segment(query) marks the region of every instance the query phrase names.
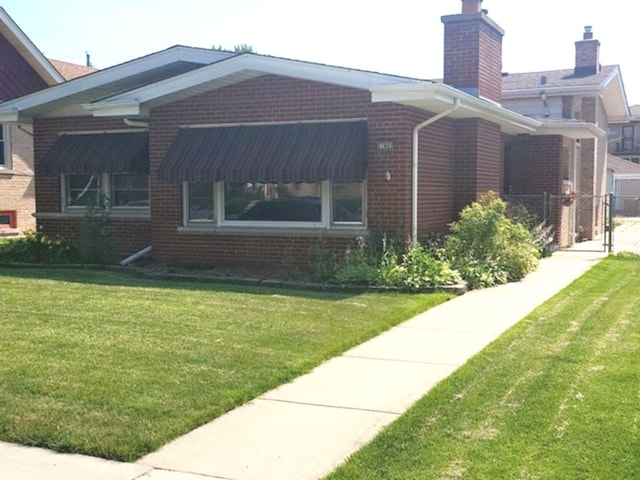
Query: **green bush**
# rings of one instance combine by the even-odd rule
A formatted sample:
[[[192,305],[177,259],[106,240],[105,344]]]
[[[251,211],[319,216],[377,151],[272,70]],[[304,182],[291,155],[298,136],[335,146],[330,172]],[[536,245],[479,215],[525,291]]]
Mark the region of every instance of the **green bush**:
[[[477,202],[464,208],[460,215],[460,220],[451,224],[451,233],[445,241],[445,252],[454,267],[458,269],[471,288],[490,286],[520,280],[529,272],[536,268],[540,255],[532,234],[523,224],[510,219],[505,215],[507,204],[491,191]]]
[[[348,249],[345,253],[343,261],[337,266],[334,278],[337,283],[342,284],[367,285],[372,285],[376,283],[378,274],[375,256],[368,251],[364,238],[358,236],[357,241],[357,247]]]
[[[413,246],[409,244],[401,249],[399,242],[388,240],[385,234],[381,237],[374,237],[367,242],[362,238],[357,238],[357,245],[347,250],[343,258],[338,260],[323,248],[316,253],[316,262],[313,269],[314,279],[331,283],[358,285],[374,285],[403,288],[412,291],[420,291],[428,288],[456,284],[461,280],[459,273],[452,268],[447,260],[421,245]]]
[[[107,195],[100,193],[97,199],[95,205],[88,205],[74,240],[77,249],[79,253],[79,259],[82,263],[89,264],[108,264],[114,261],[113,242],[111,227],[110,214],[111,202]]]
[[[434,254],[419,244],[415,246],[411,246],[403,256],[402,260],[400,277],[403,286],[413,291],[423,290],[424,288],[458,284],[461,279],[461,275],[457,270],[453,269],[447,260],[437,258]]]
[[[40,233],[34,232],[27,232],[24,237],[8,240],[0,243],[0,261],[20,263],[55,264],[72,263],[76,257],[77,253],[71,242],[65,240],[52,238]]]

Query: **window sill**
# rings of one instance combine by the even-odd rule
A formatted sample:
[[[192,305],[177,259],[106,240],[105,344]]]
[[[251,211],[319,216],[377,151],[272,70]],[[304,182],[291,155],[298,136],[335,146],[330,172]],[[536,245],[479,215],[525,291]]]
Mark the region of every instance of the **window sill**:
[[[17,228],[7,228],[4,227],[0,228],[0,237],[9,237],[20,236],[22,232]]]
[[[178,227],[177,231],[181,234],[196,235],[235,235],[258,236],[299,236],[316,237],[320,236],[339,237],[347,237],[364,236],[368,235],[368,231],[366,227],[358,227],[352,226],[348,227],[316,228],[288,227],[230,226],[198,225],[190,225],[185,227]]]
[[[86,211],[83,207],[77,210],[69,210],[65,212],[36,212],[35,217],[38,219],[80,219],[86,217]],[[138,211],[132,210],[123,210],[121,211],[112,209],[109,215],[111,219],[124,219],[147,220],[151,220],[151,217],[149,209],[142,209]]]

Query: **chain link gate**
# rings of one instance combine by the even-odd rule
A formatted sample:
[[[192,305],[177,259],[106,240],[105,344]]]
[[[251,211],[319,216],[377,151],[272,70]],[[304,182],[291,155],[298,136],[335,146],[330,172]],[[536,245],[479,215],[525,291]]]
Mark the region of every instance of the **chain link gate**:
[[[629,195],[610,195],[609,203],[610,207],[610,227],[609,231],[611,250],[617,253],[625,251],[640,254],[640,197]]]

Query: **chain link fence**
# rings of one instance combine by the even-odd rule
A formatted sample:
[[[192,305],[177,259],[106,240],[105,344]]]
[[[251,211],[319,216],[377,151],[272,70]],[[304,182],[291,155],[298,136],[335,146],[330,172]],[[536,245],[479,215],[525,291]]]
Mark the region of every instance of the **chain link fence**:
[[[558,247],[582,251],[608,251],[611,239],[611,251],[617,252],[626,251],[640,253],[640,196],[608,196],[535,194],[537,195],[505,195],[511,213],[522,217],[523,207],[526,209],[529,225],[540,224],[553,227],[554,242]],[[609,237],[609,218],[611,214],[612,233]]]

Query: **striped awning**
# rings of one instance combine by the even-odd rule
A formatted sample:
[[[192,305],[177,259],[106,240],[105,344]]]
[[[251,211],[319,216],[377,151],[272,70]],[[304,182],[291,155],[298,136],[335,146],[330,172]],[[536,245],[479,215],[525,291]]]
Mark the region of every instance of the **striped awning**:
[[[62,134],[42,161],[40,172],[44,174],[90,174],[113,173],[128,173],[149,174],[148,132],[135,132],[98,133],[82,134]]]
[[[230,126],[181,129],[159,170],[159,177],[171,181],[216,181],[239,182],[249,181],[266,182],[295,182],[328,180],[345,181],[360,181],[365,178],[367,153],[367,126],[365,121],[255,125]]]

